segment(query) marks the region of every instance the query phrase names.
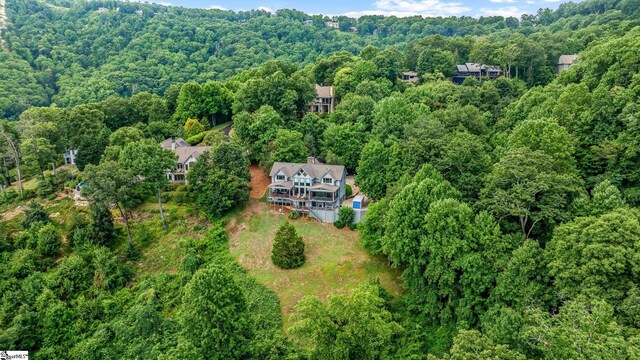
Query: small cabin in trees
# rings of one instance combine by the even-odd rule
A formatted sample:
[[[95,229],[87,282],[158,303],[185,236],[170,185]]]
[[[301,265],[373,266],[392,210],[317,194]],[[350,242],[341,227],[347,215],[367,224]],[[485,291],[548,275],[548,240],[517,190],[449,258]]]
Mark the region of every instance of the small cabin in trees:
[[[346,197],[346,168],[342,165],[330,165],[324,164],[314,157],[309,157],[306,163],[296,163],[278,162],[274,163],[270,171],[271,183],[268,189],[268,203],[273,206],[286,208],[310,216],[322,222],[335,222],[338,210]]]
[[[479,80],[484,79],[494,79],[502,75],[502,70],[499,66],[489,65],[484,65],[473,63],[467,63],[463,64],[456,65],[456,74],[453,76],[452,81],[457,84],[462,84],[466,78],[471,77],[475,78]]]
[[[316,96],[312,102],[308,106],[308,111],[314,113],[332,113],[334,110],[336,104],[336,100],[334,94],[334,86],[322,86],[316,84],[315,88],[316,92]]]
[[[404,72],[401,72],[400,75],[400,79],[404,82],[417,82],[419,78],[418,75],[418,73],[414,71],[408,71]]]
[[[186,175],[190,168],[200,155],[211,148],[210,146],[191,146],[182,138],[170,138],[161,142],[160,145],[165,149],[170,150],[178,156],[176,168],[174,169],[168,169],[166,174],[167,178],[170,182],[177,182],[186,183]]]
[[[559,58],[556,70],[556,73],[560,73],[568,69],[576,62],[578,58],[578,54],[575,54],[571,55],[561,55]]]

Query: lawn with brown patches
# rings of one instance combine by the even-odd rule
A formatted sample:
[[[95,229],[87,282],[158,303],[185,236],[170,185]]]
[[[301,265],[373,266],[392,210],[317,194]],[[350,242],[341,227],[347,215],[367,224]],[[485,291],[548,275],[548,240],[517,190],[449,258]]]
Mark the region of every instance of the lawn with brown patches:
[[[286,270],[280,269],[273,265],[270,258],[273,238],[278,227],[286,221],[286,217],[275,212],[270,212],[266,204],[252,200],[246,211],[239,215],[237,219],[229,224],[230,250],[240,265],[246,268],[258,281],[274,291],[280,298],[284,324],[288,327],[288,317],[293,312],[298,301],[306,295],[315,295],[324,300],[329,294],[348,294],[359,285],[378,278],[383,286],[394,296],[402,295],[400,272],[389,268],[385,258],[370,256],[363,248],[357,232],[346,229],[337,229],[333,225],[320,223],[313,219],[305,218],[291,221],[305,241],[306,262],[300,269]]]

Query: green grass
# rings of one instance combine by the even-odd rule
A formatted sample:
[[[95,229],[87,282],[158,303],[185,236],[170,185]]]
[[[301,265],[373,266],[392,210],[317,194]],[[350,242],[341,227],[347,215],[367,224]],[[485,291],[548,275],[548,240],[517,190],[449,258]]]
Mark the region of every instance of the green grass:
[[[283,318],[286,329],[289,316],[295,309],[297,302],[306,295],[314,295],[324,299],[331,294],[348,294],[359,285],[378,278],[389,292],[396,297],[402,294],[401,282],[399,278],[399,272],[387,267],[385,259],[371,256],[363,249],[357,233],[346,229],[337,229],[330,224],[322,224],[312,219],[305,218],[291,221],[305,241],[307,261],[300,269],[282,270],[273,265],[270,258],[273,237],[278,227],[286,220],[284,216],[270,213],[265,204],[253,200],[245,212],[229,224],[228,229],[230,236],[230,251],[240,264],[244,267],[261,283],[274,291],[280,299]]]
[[[223,129],[229,125],[233,123],[231,121],[229,122],[223,123],[215,126],[208,131],[219,131]]]

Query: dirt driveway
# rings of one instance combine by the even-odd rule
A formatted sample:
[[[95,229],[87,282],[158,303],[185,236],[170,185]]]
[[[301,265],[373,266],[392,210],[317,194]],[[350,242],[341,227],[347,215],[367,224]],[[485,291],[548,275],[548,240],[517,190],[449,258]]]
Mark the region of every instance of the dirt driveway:
[[[270,183],[270,179],[264,171],[259,166],[255,165],[250,165],[250,173],[251,179],[249,183],[251,187],[250,196],[251,198],[260,199],[264,194],[266,190]]]

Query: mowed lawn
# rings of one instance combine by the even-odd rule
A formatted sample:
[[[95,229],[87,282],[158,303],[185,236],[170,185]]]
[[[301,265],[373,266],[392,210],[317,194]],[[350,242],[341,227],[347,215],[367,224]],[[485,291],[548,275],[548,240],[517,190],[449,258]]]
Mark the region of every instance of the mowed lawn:
[[[402,291],[399,271],[389,268],[384,258],[370,256],[363,248],[359,239],[358,233],[347,229],[337,229],[333,225],[320,223],[313,219],[290,220],[304,240],[307,261],[300,269],[282,270],[273,265],[270,258],[273,238],[279,226],[287,220],[285,216],[270,212],[266,204],[252,199],[246,211],[230,222],[228,227],[230,238],[230,251],[240,264],[248,270],[258,281],[276,292],[280,299],[285,330],[288,326],[289,315],[295,310],[296,303],[306,295],[317,295],[323,300],[330,294],[348,294],[359,285],[377,279],[394,296],[400,296]]]

